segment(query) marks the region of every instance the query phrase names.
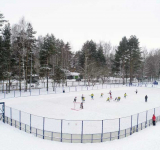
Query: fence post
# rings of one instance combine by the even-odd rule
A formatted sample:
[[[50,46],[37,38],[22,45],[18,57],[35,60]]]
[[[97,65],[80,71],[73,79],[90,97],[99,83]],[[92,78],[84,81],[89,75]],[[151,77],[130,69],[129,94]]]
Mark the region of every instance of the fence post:
[[[120,136],[119,138],[120,135],[120,117],[119,119],[119,128],[118,137],[119,140]]]
[[[147,115],[148,111],[146,111],[146,120],[145,129],[147,126]]]
[[[10,117],[11,121],[10,125],[12,126],[12,108],[10,108]]]
[[[21,131],[21,111],[19,111],[19,126],[20,124],[19,128]]]
[[[3,114],[3,123],[5,123],[5,102],[3,102],[2,110]]]
[[[62,130],[63,126],[62,128],[63,124],[63,120],[61,120],[61,143],[62,141]]]
[[[103,142],[103,119],[102,121],[102,131],[101,138],[101,142]]]
[[[132,133],[132,114],[131,116],[131,125],[130,132],[130,136]]]
[[[37,127],[36,129],[36,138],[37,136]]]
[[[82,125],[81,138],[81,143],[83,143],[83,119],[82,121]]]
[[[30,134],[31,132],[31,113],[30,115]]]
[[[138,125],[139,113],[137,115],[137,133],[138,131]]]
[[[53,133],[52,131],[51,139],[53,142]]]
[[[44,134],[45,122],[45,117],[43,117],[43,140],[44,138]]]
[[[93,143],[93,133],[92,136],[91,143]]]
[[[72,133],[71,135],[71,144],[72,142]]]

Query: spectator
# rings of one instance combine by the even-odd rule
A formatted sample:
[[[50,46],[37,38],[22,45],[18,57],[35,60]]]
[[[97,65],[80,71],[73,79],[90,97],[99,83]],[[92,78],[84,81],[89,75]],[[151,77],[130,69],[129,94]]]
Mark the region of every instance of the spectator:
[[[153,126],[157,125],[156,124],[156,118],[154,114],[153,113],[152,122],[153,122]]]
[[[145,98],[145,102],[147,102],[148,96],[146,94]]]

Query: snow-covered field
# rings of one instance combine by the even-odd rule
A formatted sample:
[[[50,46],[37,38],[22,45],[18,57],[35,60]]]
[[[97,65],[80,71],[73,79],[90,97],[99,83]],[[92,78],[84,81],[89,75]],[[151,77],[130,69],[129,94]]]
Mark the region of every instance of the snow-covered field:
[[[121,118],[120,127],[121,125],[121,130],[126,129],[131,127],[131,114],[132,116],[132,126],[137,125],[137,113],[139,113],[138,123],[146,122],[146,110],[150,110],[147,113],[147,120],[151,119],[155,108],[156,117],[160,115],[160,108],[156,108],[160,106],[160,95],[158,94],[160,90],[159,88],[154,88],[148,85],[148,87],[124,87],[118,86],[115,88],[100,89],[98,90],[81,91],[66,93],[53,94],[36,96],[24,97],[20,97],[8,99],[5,99],[6,106],[6,116],[10,117],[10,107],[12,107],[12,119],[19,121],[19,110],[21,110],[21,122],[30,125],[30,114],[32,114],[32,126],[39,129],[43,129],[43,117],[45,117],[45,130],[50,131],[57,132],[61,132],[61,119],[63,119],[63,133],[77,134],[81,134],[81,128],[82,123],[81,120],[84,120],[83,125],[83,133],[86,134],[102,133],[102,120],[104,120],[103,125],[103,132],[111,132],[119,130],[119,118]],[[75,111],[71,109],[74,105],[73,101],[75,96],[77,97],[77,102],[81,102],[81,97],[83,93],[85,99],[84,108],[83,110]],[[112,92],[113,101],[108,102],[105,100],[109,97],[109,93],[110,89]],[[121,98],[120,103],[113,100],[117,97],[120,96]],[[146,104],[144,98],[147,93],[148,97],[148,101]],[[93,92],[94,96],[94,100],[92,100],[90,96]],[[127,98],[124,98],[124,93],[127,93]],[[104,93],[103,97],[99,97],[101,93]],[[138,94],[135,93],[136,89],[138,90]],[[79,110],[79,103],[76,106]]]
[[[61,119],[63,119],[63,133],[76,134],[81,134],[82,130],[82,119],[83,121],[83,134],[93,134],[102,133],[102,119],[103,121],[103,133],[107,133],[117,131],[119,130],[119,119],[120,117],[120,130],[129,129],[127,133],[130,133],[130,127],[138,124],[142,123],[146,121],[146,113],[147,115],[147,120],[150,120],[155,110],[156,116],[160,116],[160,95],[158,94],[160,90],[158,86],[153,88],[151,84],[146,87],[131,87],[121,86],[109,87],[105,89],[96,88],[92,90],[91,86],[89,90],[85,89],[85,91],[77,90],[77,92],[60,93],[60,92],[56,94],[41,95],[37,96],[23,97],[12,98],[3,100],[0,101],[5,101],[6,105],[6,114],[10,119],[12,114],[12,119],[20,121],[19,114],[21,110],[21,122],[25,124],[30,125],[30,114],[32,114],[31,120],[31,124],[33,128],[43,129],[43,117],[45,117],[45,130],[53,132],[61,132]],[[83,110],[75,111],[71,109],[74,105],[73,101],[75,96],[77,97],[77,102],[81,102],[82,93],[85,98],[84,108]],[[105,101],[109,97],[109,93],[110,89],[112,91],[112,95],[113,99],[109,102]],[[120,96],[121,98],[120,102],[113,101],[117,97]],[[147,93],[148,97],[148,101],[146,104],[144,98]],[[92,100],[90,96],[93,92],[94,96],[94,100]],[[127,98],[124,98],[124,93],[127,93]],[[103,97],[100,97],[101,93],[104,93]],[[136,89],[138,90],[138,94],[135,93]],[[76,106],[79,110],[79,103]],[[138,115],[138,123],[137,120],[137,113]]]
[[[36,96],[22,97],[13,98],[0,100],[5,102],[6,106],[8,106],[25,112],[39,116],[58,119],[77,120],[95,120],[110,119],[124,117],[139,113],[156,107],[160,106],[160,94],[158,94],[160,90],[159,88],[133,87],[121,87],[117,88],[111,88],[95,90],[86,91],[82,91],[66,93],[52,94]],[[79,111],[74,111],[70,109],[74,107],[73,99],[74,101],[74,97],[77,97],[77,102],[81,102],[81,97],[83,93],[85,98],[84,109]],[[113,99],[109,102],[106,101],[109,96],[109,92],[111,89]],[[120,96],[121,98],[120,103],[113,100],[117,97]],[[144,99],[145,95],[148,95],[148,101],[146,104]],[[94,96],[94,100],[92,100],[90,96],[93,92]],[[127,98],[124,98],[124,93],[127,93]],[[104,93],[103,97],[100,96],[101,93]],[[138,90],[138,94],[135,93],[136,89]],[[77,105],[78,109],[79,107],[78,103]]]

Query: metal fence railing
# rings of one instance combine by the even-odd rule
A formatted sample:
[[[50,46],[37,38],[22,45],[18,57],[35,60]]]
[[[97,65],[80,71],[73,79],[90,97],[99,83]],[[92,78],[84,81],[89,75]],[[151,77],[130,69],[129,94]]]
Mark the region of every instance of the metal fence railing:
[[[141,86],[148,87],[157,87],[158,89],[157,85],[149,84],[145,83],[141,84],[143,83],[135,83],[131,85],[115,84],[106,84],[91,86],[83,86],[67,87],[58,87],[48,88],[48,92],[46,89],[32,89],[29,91],[10,91],[10,93],[6,92],[7,91],[0,92],[0,100],[3,99],[5,99],[17,97],[36,96],[40,95],[53,94],[63,93],[63,91],[64,89],[65,93],[74,92],[94,90],[104,89],[111,88],[116,88],[130,86],[139,86],[143,87]]]
[[[100,85],[105,84],[123,84],[123,80],[121,79],[113,79],[111,80],[109,79],[102,82],[101,80],[91,80],[88,84],[88,82],[84,80],[80,81],[72,81],[66,80],[68,81],[58,83],[53,81],[54,80],[49,80],[48,82],[48,86],[49,88],[66,87],[84,86],[86,86]],[[30,89],[30,86],[29,82],[26,86],[26,84],[25,81],[24,81],[20,83],[18,81],[14,82],[16,81],[11,81],[10,84],[6,81],[2,83],[1,84],[2,80],[0,83],[0,91],[15,91],[20,90],[20,86],[22,91],[23,90],[26,88],[27,85],[27,89]],[[30,84],[32,85],[31,89],[35,89],[47,88],[47,81],[39,80],[39,82]],[[131,82],[136,83],[137,83],[137,80],[135,79]],[[127,82],[125,81],[126,84],[129,83],[129,79],[127,79]]]
[[[0,99],[2,99],[18,97],[34,96],[50,94],[54,94],[63,93],[64,90],[66,92],[64,93],[75,92],[91,90],[105,89],[107,88],[122,87],[127,85],[117,84],[101,84],[103,85],[87,86],[83,86],[67,87],[58,87],[48,88],[48,92],[46,89],[33,89],[26,91],[10,91],[10,93],[6,92],[7,91],[0,92]]]
[[[157,117],[157,121],[160,121],[160,107],[155,108],[133,115],[126,117],[113,119],[97,120],[71,120],[59,119],[49,118],[38,116],[20,111],[7,106],[5,106],[5,122],[8,124],[28,133],[33,134],[37,137],[44,139],[55,141],[63,142],[76,143],[93,143],[100,142],[111,141],[115,139],[120,139],[128,136],[133,134],[134,133],[144,129],[151,125],[152,125],[152,116],[154,113]]]

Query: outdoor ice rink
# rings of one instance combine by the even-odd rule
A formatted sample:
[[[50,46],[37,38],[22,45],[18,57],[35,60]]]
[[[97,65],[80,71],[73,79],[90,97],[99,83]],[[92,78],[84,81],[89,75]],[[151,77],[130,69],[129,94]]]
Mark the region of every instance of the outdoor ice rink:
[[[119,130],[119,118],[121,118],[120,124],[122,129],[130,128],[131,116],[132,114],[132,125],[137,125],[137,114],[139,113],[138,123],[145,122],[146,120],[146,112],[148,109],[147,117],[148,121],[152,117],[155,107],[156,109],[156,115],[159,116],[160,114],[160,108],[157,108],[156,107],[160,107],[160,94],[158,94],[160,90],[158,87],[152,87],[152,85],[148,85],[147,87],[135,87],[124,86],[110,87],[103,89],[97,89],[85,91],[80,91],[67,93],[61,93],[44,95],[23,97],[19,97],[15,98],[5,99],[6,109],[6,116],[10,117],[10,106],[12,109],[12,119],[19,120],[19,109],[21,112],[21,122],[29,125],[29,115],[32,114],[32,126],[39,129],[43,129],[43,117],[45,117],[45,130],[49,131],[60,132],[61,130],[61,119],[63,119],[63,133],[80,134],[81,132],[81,121],[84,120],[84,134],[101,133],[101,120],[105,120],[103,125],[104,129],[103,132],[111,132]],[[77,111],[71,109],[74,107],[73,101],[75,96],[77,98],[77,102],[81,102],[82,93],[85,98],[84,109]],[[109,102],[106,101],[109,96],[109,92],[111,89],[113,99]],[[120,103],[113,100],[117,97],[120,96],[121,98]],[[149,96],[148,97],[148,103],[145,102],[145,95]],[[94,100],[91,99],[92,92],[94,95]],[[128,94],[126,98],[124,98],[124,93]],[[79,103],[75,106],[79,109]],[[101,93],[104,93],[103,97],[101,97]],[[136,88],[138,92],[136,95]]]

